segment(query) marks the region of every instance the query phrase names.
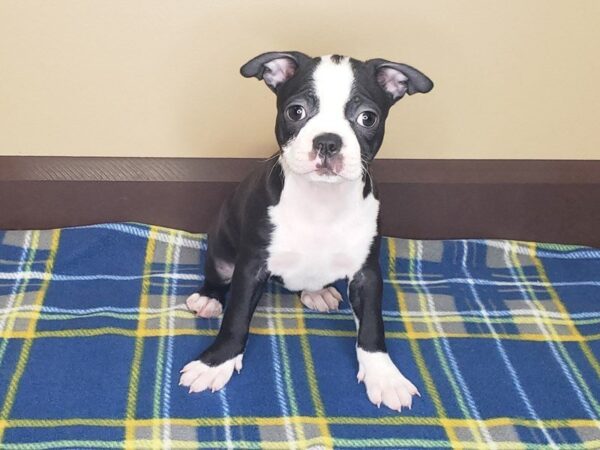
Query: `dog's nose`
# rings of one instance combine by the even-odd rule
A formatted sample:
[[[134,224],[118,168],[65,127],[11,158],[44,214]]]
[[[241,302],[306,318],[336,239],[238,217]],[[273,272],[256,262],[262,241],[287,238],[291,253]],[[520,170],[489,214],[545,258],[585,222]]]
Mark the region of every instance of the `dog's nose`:
[[[341,150],[342,144],[342,140],[340,136],[336,134],[332,133],[324,133],[317,136],[313,139],[313,149],[323,157],[330,157],[336,154]]]

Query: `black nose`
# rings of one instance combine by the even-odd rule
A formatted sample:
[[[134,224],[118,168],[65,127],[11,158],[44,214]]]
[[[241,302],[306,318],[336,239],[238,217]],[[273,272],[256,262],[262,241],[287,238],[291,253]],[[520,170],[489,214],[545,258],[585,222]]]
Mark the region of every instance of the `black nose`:
[[[313,149],[322,156],[330,157],[336,154],[341,150],[342,144],[342,140],[340,136],[336,134],[332,133],[324,133],[317,136],[313,139]]]

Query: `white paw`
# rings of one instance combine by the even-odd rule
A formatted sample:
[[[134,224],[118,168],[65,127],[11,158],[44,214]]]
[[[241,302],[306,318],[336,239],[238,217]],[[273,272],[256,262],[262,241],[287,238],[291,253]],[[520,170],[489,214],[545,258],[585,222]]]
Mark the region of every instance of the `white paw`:
[[[357,377],[359,382],[364,382],[366,387],[368,397],[371,402],[379,407],[382,403],[386,406],[394,410],[401,411],[402,407],[406,407],[411,408],[413,395],[421,396],[417,389],[409,380],[404,377],[391,360],[388,354],[383,352],[367,352],[357,347],[357,355],[359,366],[359,371]]]
[[[239,373],[242,368],[242,354],[241,354],[217,366],[209,366],[198,360],[189,363],[181,370],[181,374],[179,385],[189,387],[190,393],[203,391],[209,389],[213,392],[217,391],[223,388],[231,378],[234,368]]]
[[[222,305],[218,300],[200,295],[199,293],[195,293],[190,296],[186,299],[186,304],[189,310],[195,313],[197,317],[209,318],[218,317],[222,312]]]
[[[340,302],[342,301],[342,295],[333,287],[328,287],[320,290],[311,292],[303,291],[300,298],[303,304],[310,309],[322,312],[327,312],[331,310],[337,310]]]

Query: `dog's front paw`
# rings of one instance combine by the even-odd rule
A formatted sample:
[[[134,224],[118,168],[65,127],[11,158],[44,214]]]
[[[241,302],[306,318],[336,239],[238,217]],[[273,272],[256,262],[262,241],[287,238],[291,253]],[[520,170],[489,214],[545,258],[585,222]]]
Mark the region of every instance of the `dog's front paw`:
[[[388,354],[383,352],[367,352],[357,347],[357,354],[359,366],[359,371],[357,377],[359,382],[364,382],[369,400],[379,407],[382,403],[386,406],[394,410],[401,411],[402,407],[406,407],[411,408],[413,395],[420,395],[417,389],[409,380],[404,377],[391,360]]]
[[[204,318],[209,318],[218,317],[222,312],[222,307],[221,303],[217,300],[213,298],[202,296],[198,293],[195,293],[187,298],[186,303],[188,309],[196,314],[196,316]]]
[[[325,312],[332,310],[337,310],[340,302],[342,301],[342,295],[332,286],[320,290],[311,292],[307,291],[302,291],[300,298],[303,304],[310,309]]]
[[[187,364],[181,371],[181,375],[179,385],[189,387],[189,392],[201,392],[210,388],[212,392],[220,390],[225,386],[232,376],[234,369],[239,373],[242,368],[242,354],[239,355],[216,366],[209,366],[198,360],[193,361]]]

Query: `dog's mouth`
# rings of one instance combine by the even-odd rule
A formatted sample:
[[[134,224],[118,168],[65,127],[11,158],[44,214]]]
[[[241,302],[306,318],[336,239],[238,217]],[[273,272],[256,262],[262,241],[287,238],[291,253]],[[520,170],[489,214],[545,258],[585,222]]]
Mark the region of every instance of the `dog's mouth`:
[[[299,175],[306,176],[310,180],[315,182],[336,183],[344,181],[352,181],[358,178],[353,171],[358,163],[352,161],[343,155],[339,154],[328,156],[311,152],[306,155],[295,155],[293,151],[283,152],[282,160],[287,168],[287,169]],[[351,169],[350,173],[347,169]]]
[[[338,173],[337,173],[333,170],[329,168],[318,168],[314,171],[319,175],[324,176],[338,176]]]
[[[315,166],[315,171],[318,175],[325,176],[339,176],[339,175],[343,168],[343,158],[339,155],[332,157],[322,156],[324,157],[319,157],[317,162]]]

